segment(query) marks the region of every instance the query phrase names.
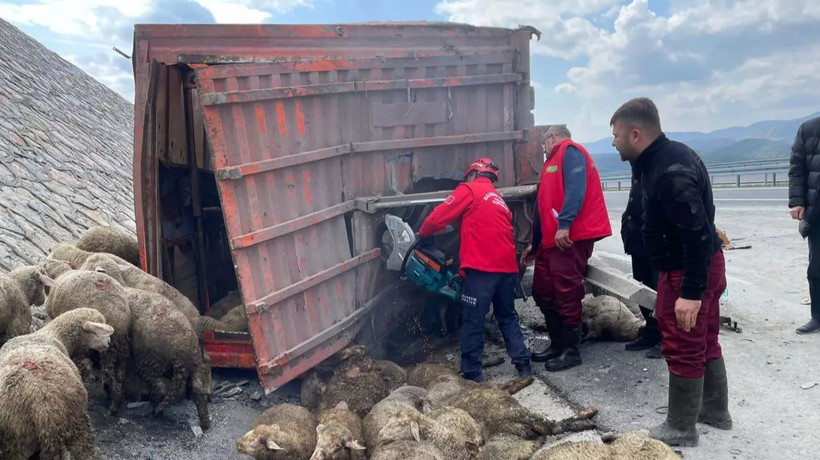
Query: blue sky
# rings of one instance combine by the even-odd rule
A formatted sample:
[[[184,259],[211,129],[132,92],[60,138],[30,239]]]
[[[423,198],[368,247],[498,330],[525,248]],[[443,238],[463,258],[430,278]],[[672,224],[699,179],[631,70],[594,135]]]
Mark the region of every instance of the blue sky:
[[[130,100],[134,100],[130,62],[112,51],[112,45],[130,54],[134,23],[335,23],[380,20],[447,20],[492,26],[515,27],[522,23],[535,26],[545,34],[532,48],[532,78],[536,91],[536,123],[566,123],[579,141],[588,141],[610,136],[608,117],[622,102],[633,96],[651,96],[659,106],[666,131],[706,131],[768,119],[798,118],[820,110],[820,0],[428,0],[404,1],[384,0],[15,0],[0,2],[0,17],[10,22]]]

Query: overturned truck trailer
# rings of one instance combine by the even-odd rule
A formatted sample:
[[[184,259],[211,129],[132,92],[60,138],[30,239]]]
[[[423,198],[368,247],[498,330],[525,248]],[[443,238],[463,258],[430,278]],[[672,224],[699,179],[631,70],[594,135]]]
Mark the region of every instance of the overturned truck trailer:
[[[529,48],[534,29],[525,27],[515,30],[444,23],[387,23],[383,24],[226,26],[216,25],[137,25],[134,36],[133,65],[136,85],[134,183],[138,235],[143,269],[177,287],[204,312],[233,289],[239,291],[249,319],[250,334],[209,332],[204,343],[216,366],[256,367],[264,387],[270,391],[295,378],[353,341],[379,339],[412,307],[414,289],[385,268],[380,249],[384,213],[400,214],[417,229],[425,215],[461,180],[464,168],[474,157],[489,156],[502,167],[499,186],[515,214],[515,237],[521,251],[529,236],[534,192],[543,160],[540,144],[540,127],[533,126],[533,92],[530,85]]]

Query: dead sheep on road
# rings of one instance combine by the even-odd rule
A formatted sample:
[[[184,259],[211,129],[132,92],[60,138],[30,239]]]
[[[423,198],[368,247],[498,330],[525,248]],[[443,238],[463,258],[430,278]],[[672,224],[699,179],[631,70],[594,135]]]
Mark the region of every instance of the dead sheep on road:
[[[89,255],[81,266],[83,270],[103,272],[111,276],[124,286],[153,292],[163,295],[176,305],[177,309],[184,314],[196,329],[200,321],[200,316],[199,312],[190,300],[171,285],[160,279],[145,272],[131,264],[123,263],[122,259],[106,254],[101,253]]]
[[[440,364],[430,363],[420,363],[407,373],[407,383],[410,385],[429,389],[431,384],[441,375],[459,376],[458,372],[454,369]]]
[[[414,411],[406,411],[392,415],[379,432],[378,439],[379,446],[402,440],[414,440],[418,442],[429,442],[436,446],[448,459],[457,460],[471,460],[476,458],[479,452],[479,447],[483,442],[482,430],[478,423],[465,411],[451,407],[445,407],[432,413],[428,416]]]
[[[465,410],[482,426],[485,438],[500,434],[509,434],[530,440],[546,435],[553,435],[573,431],[583,431],[594,428],[595,424],[589,419],[597,414],[597,410],[588,409],[567,419],[556,422],[534,413],[525,408],[506,391],[485,385],[481,385],[475,388],[469,388],[460,393],[453,398],[450,405]]]
[[[363,444],[362,421],[360,417],[349,409],[344,401],[334,407],[323,411],[318,416],[318,424],[316,428],[317,442],[311,460],[364,460],[366,457],[364,452],[366,448]]]
[[[478,456],[478,460],[529,460],[538,449],[540,444],[537,441],[525,440],[515,436],[507,434],[500,434],[492,437],[480,448],[480,452]]]
[[[616,297],[602,295],[584,298],[582,323],[583,333],[582,340],[633,341],[637,338],[644,326],[644,320],[635,316],[631,310]]]
[[[196,334],[186,317],[165,297],[153,292],[130,288],[124,288],[125,294],[130,304],[131,318],[130,337],[131,363],[138,376],[147,383],[150,390],[155,415],[161,414],[169,405],[179,399],[202,362],[202,351]],[[210,426],[206,397],[199,395],[206,390],[193,385],[193,389],[201,426],[204,430]],[[171,375],[170,380],[166,379],[165,375]]]
[[[119,257],[135,266],[140,267],[140,256],[138,242],[134,236],[124,231],[108,226],[96,226],[85,230],[75,245],[79,249],[90,252],[105,253],[113,254]]]
[[[32,319],[30,305],[42,305],[44,301],[44,288],[40,269],[35,266],[24,266],[16,268],[6,275],[0,273],[0,346],[12,338],[31,332]]]
[[[366,446],[371,451],[380,444],[379,438],[379,434],[383,427],[396,415],[407,412],[420,414],[420,407],[418,402],[404,389],[409,387],[401,387],[393,392],[387,397],[378,402],[363,419],[363,433]]]
[[[52,286],[48,304],[48,315],[55,319],[67,312],[84,307],[92,308],[102,313],[108,325],[114,328],[110,348],[100,356],[101,378],[104,389],[111,398],[110,412],[116,413],[120,410],[123,402],[123,386],[130,354],[130,342],[131,312],[124,288],[113,278],[103,273],[80,270],[76,270],[62,276],[56,281],[49,282]],[[89,369],[87,356],[71,354],[72,358],[80,365],[85,377]]]
[[[237,442],[236,447],[238,452],[252,457],[257,460],[309,460],[316,446],[316,418],[306,408],[292,404],[284,403],[275,405],[265,411],[257,417],[253,429],[241,437]]]
[[[104,352],[109,345],[113,328],[105,323],[105,317],[95,309],[81,308],[63,314],[37,332],[12,339],[0,351],[0,459],[26,459],[38,456],[43,459],[62,458],[65,450],[75,459],[100,459],[94,447],[94,437],[88,412],[88,396],[77,368],[69,357],[71,353],[84,353],[91,349]]]
[[[622,434],[606,435],[602,437],[603,443],[596,441],[572,441],[564,442],[543,448],[531,456],[532,460],[608,460],[612,459],[637,460],[681,460],[679,456],[666,444],[658,440],[652,438],[648,430],[638,430]]]
[[[406,372],[398,365],[390,361],[376,360],[364,355],[364,346],[354,346],[340,352],[343,362],[334,372],[323,393],[319,407],[319,411],[334,406],[340,402],[345,401],[350,409],[361,417],[366,416],[376,403],[388,396],[390,392],[403,385],[406,380]]]
[[[431,443],[425,442],[408,441],[404,440],[395,442],[377,447],[372,454],[369,460],[394,460],[398,459],[407,460],[447,460],[443,453],[435,446]]]

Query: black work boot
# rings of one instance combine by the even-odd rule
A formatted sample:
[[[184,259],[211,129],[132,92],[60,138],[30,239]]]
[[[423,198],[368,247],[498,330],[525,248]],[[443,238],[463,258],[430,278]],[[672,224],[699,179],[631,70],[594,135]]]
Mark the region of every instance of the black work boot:
[[[732,430],[732,419],[728,409],[728,384],[724,359],[720,358],[706,363],[704,376],[702,401],[698,417],[698,421],[722,430]]]
[[[663,357],[661,350],[661,345],[662,344],[658,343],[656,345],[649,349],[645,352],[645,356],[650,359],[662,359]]]
[[[520,378],[526,378],[532,376],[533,374],[532,368],[530,360],[522,361],[514,364]]]
[[[797,334],[805,334],[812,333],[820,331],[820,320],[815,318],[811,318],[811,320],[802,326],[797,328],[796,331]]]
[[[625,345],[625,351],[637,351],[648,350],[660,344],[661,336],[657,320],[653,315],[652,311],[640,306],[641,313],[644,318],[646,323],[639,336],[636,340]]]
[[[547,349],[539,353],[533,353],[530,359],[534,362],[545,362],[561,354],[563,347],[561,336],[562,319],[552,310],[543,309],[542,312],[543,312],[550,339],[550,344]]]
[[[699,437],[696,425],[703,395],[703,388],[704,378],[690,379],[682,378],[670,373],[669,380],[668,410],[666,420],[661,424],[649,429],[652,437],[672,446],[692,447],[697,446]]]
[[[581,325],[569,326],[563,325],[561,331],[563,349],[559,355],[549,360],[545,364],[545,369],[554,372],[574,367],[583,364],[580,353]]]

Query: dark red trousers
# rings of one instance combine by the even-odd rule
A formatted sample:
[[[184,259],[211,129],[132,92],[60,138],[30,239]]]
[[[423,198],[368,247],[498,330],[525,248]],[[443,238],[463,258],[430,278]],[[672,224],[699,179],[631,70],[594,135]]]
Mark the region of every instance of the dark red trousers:
[[[695,379],[704,376],[705,363],[721,358],[722,352],[718,341],[720,312],[720,297],[727,286],[725,274],[725,259],[722,251],[718,251],[713,257],[711,263],[708,285],[701,298],[702,303],[697,318],[695,328],[687,332],[678,328],[674,306],[680,295],[680,289],[684,271],[660,272],[655,312],[662,335],[662,352],[667,362],[670,373],[685,379]]]
[[[593,251],[594,240],[583,240],[574,242],[570,249],[562,250],[556,247],[546,249],[540,248],[536,254],[532,292],[533,297],[541,310],[553,310],[559,315],[566,326],[575,326],[581,324],[582,314],[582,300],[585,294],[583,280],[588,261]]]

